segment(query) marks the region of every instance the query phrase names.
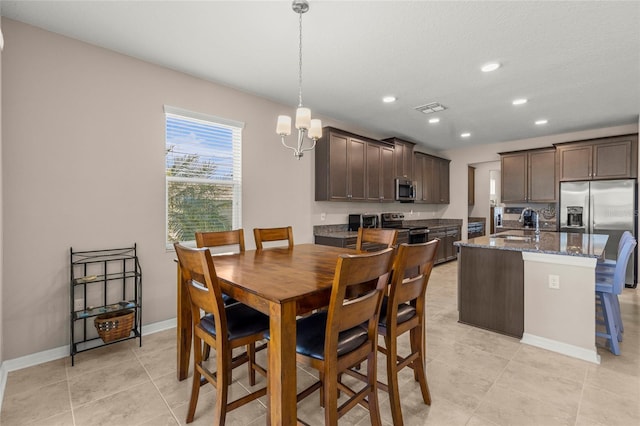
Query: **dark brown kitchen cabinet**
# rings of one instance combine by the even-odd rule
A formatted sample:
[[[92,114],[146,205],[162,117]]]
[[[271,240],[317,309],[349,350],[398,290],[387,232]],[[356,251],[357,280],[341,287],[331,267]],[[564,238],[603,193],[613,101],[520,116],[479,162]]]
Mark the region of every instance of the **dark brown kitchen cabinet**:
[[[460,240],[461,226],[448,226],[446,227],[440,227],[430,230],[428,238],[429,241],[436,239],[440,239],[436,256],[435,264],[446,262],[457,258],[457,249],[453,243]]]
[[[387,143],[367,138],[341,130],[326,126],[323,130],[323,137],[318,140],[315,150],[315,201],[368,201],[385,202],[394,200],[394,155],[393,146]]]
[[[637,178],[638,134],[631,134],[622,136],[593,139],[584,141],[556,144],[557,152],[557,168],[560,181],[591,180],[629,178]]]
[[[501,153],[502,193],[502,202],[556,202],[557,183],[555,171],[555,158],[556,154],[554,148],[544,148],[540,149]]]
[[[371,201],[390,202],[394,201],[394,150],[390,147],[381,145],[374,143],[367,143],[366,166],[366,176],[367,180],[366,193],[366,200]]]
[[[438,181],[439,185],[437,197],[435,198],[439,199],[438,203],[443,204],[450,204],[450,160],[439,158],[436,157],[436,163],[438,172]]]
[[[394,144],[394,177],[404,177],[410,180],[414,180],[413,161],[413,152],[415,144],[411,142],[396,138],[387,138],[382,141]]]
[[[366,176],[365,172],[366,158],[366,141],[350,134],[328,128],[324,128],[323,137],[317,141],[315,157],[316,161],[316,197],[316,201],[330,200],[335,201],[365,201],[365,186]]]
[[[418,152],[414,154],[414,179],[416,182],[416,198],[415,202],[419,203],[434,204],[447,204],[450,202],[449,181],[449,160]]]

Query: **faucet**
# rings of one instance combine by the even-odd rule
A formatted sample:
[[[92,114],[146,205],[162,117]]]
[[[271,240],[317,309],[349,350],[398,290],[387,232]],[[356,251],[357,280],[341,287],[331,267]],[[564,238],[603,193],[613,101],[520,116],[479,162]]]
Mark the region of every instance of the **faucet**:
[[[539,236],[540,232],[539,225],[539,213],[535,209],[528,207],[527,207],[523,209],[523,210],[518,220],[521,224],[523,222],[525,213],[529,211],[535,214],[535,236]]]

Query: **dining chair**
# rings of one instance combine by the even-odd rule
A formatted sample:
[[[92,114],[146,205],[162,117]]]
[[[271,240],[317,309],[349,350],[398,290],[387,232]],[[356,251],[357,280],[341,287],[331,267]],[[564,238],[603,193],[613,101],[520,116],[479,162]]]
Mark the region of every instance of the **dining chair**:
[[[244,234],[243,229],[236,229],[238,230],[224,231],[196,232],[195,233],[196,244],[198,248],[206,247],[209,248],[218,247],[237,246],[238,252],[245,252]],[[223,300],[226,306],[233,303],[237,303],[237,301],[229,296],[223,293]]]
[[[195,234],[196,244],[198,248],[207,247],[207,248],[228,247],[232,246],[240,253],[245,252],[244,232],[242,228],[236,230],[224,231],[196,232]],[[248,363],[248,369],[250,384],[254,385],[256,380],[255,371],[251,363],[255,361],[255,354],[259,351],[266,349],[266,343],[256,348],[255,342],[251,342],[246,348],[247,353],[251,362]],[[239,302],[222,292],[223,303],[227,306]],[[210,353],[210,345],[204,345],[203,359],[208,360]]]
[[[596,319],[597,324],[604,325],[605,332],[596,331],[596,336],[605,338],[609,344],[610,351],[616,355],[620,355],[620,350],[619,341],[622,341],[622,321],[618,297],[621,293],[625,285],[626,270],[629,259],[637,243],[634,237],[626,239],[620,251],[616,262],[615,271],[613,275],[596,274],[595,284],[596,296],[596,301],[600,308],[602,313],[602,321]]]
[[[386,246],[387,248],[395,245],[396,243],[398,231],[395,229],[369,228],[365,228],[359,227],[356,243],[356,251],[363,252],[363,247],[365,243],[372,243]]]
[[[296,339],[297,360],[300,365],[316,369],[319,373],[319,380],[298,394],[298,402],[307,397],[317,389],[321,390],[321,402],[324,407],[325,425],[337,426],[338,419],[359,403],[369,409],[371,425],[381,425],[377,389],[377,326],[382,298],[387,285],[392,265],[394,250],[389,248],[379,252],[358,254],[344,254],[339,256],[334,276],[328,310],[323,310],[297,320]],[[340,381],[341,374],[351,367],[367,360],[367,383],[356,391]],[[346,298],[347,288],[354,286],[363,286],[364,282],[370,285],[356,297],[351,299]],[[344,393],[349,398],[338,406],[339,392]]]
[[[294,244],[292,226],[286,226],[288,227],[272,228],[254,228],[254,235],[256,247],[257,250],[263,250],[263,242],[268,242],[281,241],[288,240],[288,248],[293,248]]]
[[[246,352],[233,358],[233,349],[250,344],[262,339],[265,331],[269,329],[269,317],[241,303],[225,306],[222,300],[222,295],[211,254],[209,250],[204,248],[190,248],[175,242],[174,246],[179,261],[183,279],[188,288],[192,310],[194,349],[194,364],[192,388],[186,422],[193,422],[198,399],[202,376],[217,389],[214,424],[225,425],[226,413],[265,395],[267,391],[266,387],[229,402],[229,390],[232,369],[249,361],[253,369],[266,377],[266,370],[250,359]],[[215,349],[217,355],[215,361],[216,371],[211,371],[204,362],[201,349],[204,342]],[[207,313],[201,317],[201,311]]]
[[[427,405],[431,405],[431,398],[425,371],[426,355],[425,341],[426,291],[431,272],[436,259],[439,240],[433,240],[427,243],[415,244],[399,244],[393,266],[392,277],[387,296],[383,297],[378,329],[379,334],[384,337],[385,346],[378,345],[378,350],[386,355],[387,384],[378,383],[379,388],[389,393],[390,406],[394,426],[403,425],[403,420],[400,399],[398,377],[399,372],[406,367],[413,369],[414,379],[419,382],[423,401]],[[410,353],[404,356],[399,356],[398,338],[409,331]],[[360,379],[364,379],[361,373],[351,370],[346,373]]]

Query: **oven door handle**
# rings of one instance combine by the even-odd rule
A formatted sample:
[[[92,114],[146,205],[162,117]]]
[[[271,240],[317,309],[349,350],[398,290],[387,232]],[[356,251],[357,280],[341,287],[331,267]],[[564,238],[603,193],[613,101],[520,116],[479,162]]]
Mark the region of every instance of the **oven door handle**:
[[[411,229],[413,230],[409,230],[409,235],[416,235],[429,234],[429,230],[427,229]]]

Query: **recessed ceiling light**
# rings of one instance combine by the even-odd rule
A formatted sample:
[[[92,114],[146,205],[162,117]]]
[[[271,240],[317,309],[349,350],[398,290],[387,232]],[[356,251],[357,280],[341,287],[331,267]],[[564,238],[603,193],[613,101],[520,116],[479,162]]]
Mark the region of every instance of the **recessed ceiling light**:
[[[467,132],[463,133],[460,136],[463,138],[467,138],[471,136],[471,133]]]
[[[434,124],[439,122],[441,120],[438,118],[432,118],[428,120],[429,123]]]
[[[386,96],[382,99],[384,103],[392,103],[396,101],[396,97],[394,96]]]
[[[548,123],[548,120],[544,119],[539,120],[535,121],[535,124],[538,125],[543,125]]]
[[[521,99],[516,99],[511,103],[514,105],[521,105],[526,103],[529,101],[525,98],[519,98]]]
[[[501,65],[500,63],[495,62],[493,63],[488,63],[483,66],[482,66],[481,70],[484,72],[489,72],[497,70]]]

